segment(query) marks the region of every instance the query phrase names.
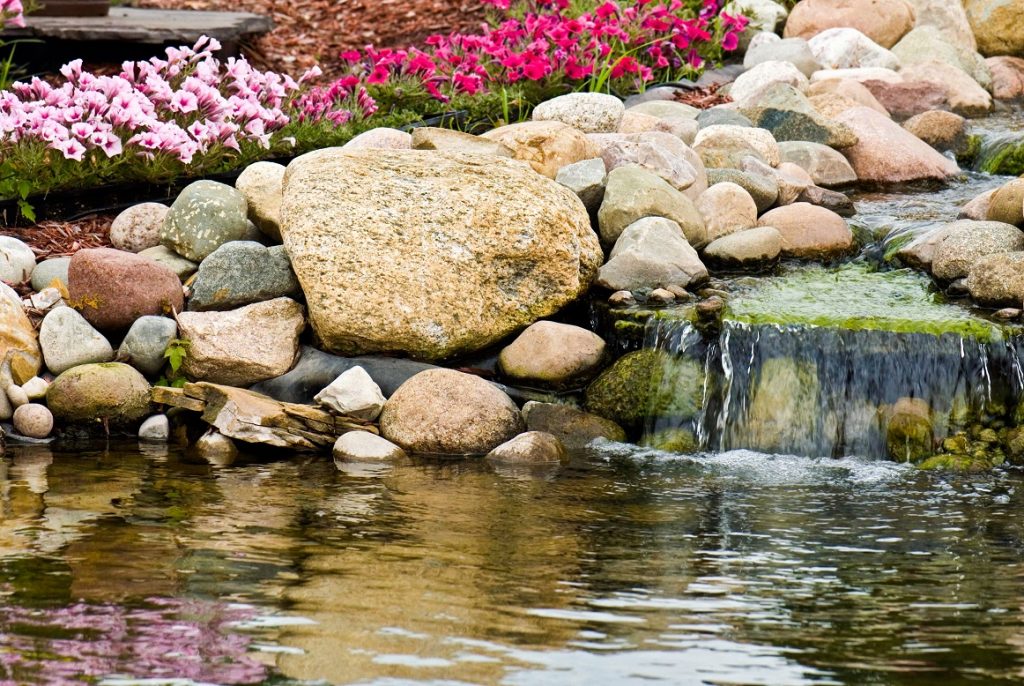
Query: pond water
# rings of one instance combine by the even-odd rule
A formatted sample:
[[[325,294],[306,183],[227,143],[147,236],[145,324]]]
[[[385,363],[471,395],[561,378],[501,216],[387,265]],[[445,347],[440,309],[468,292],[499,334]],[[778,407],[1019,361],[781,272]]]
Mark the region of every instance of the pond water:
[[[688,458],[612,444],[574,455],[571,465],[542,471],[496,469],[481,462],[426,462],[377,468],[337,467],[327,458],[305,458],[217,467],[192,463],[175,450],[128,444],[60,452],[38,447],[13,447],[3,461],[0,543],[0,684],[633,684],[900,684],[1019,683],[1024,677],[1024,534],[1022,473],[1011,469],[967,477],[925,473],[894,463],[771,456],[742,451]]]

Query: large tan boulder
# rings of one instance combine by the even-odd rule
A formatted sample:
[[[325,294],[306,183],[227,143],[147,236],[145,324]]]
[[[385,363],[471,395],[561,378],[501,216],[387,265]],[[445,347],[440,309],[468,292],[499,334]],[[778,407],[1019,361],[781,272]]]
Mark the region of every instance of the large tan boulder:
[[[595,333],[581,327],[550,321],[541,321],[533,324],[502,350],[498,358],[501,370],[506,377],[522,384],[544,387],[562,387],[581,384],[597,374],[605,357],[606,347],[605,341]]]
[[[23,369],[21,375],[26,375],[26,379],[37,374],[43,361],[35,330],[16,295],[13,291],[1,283],[0,285],[5,290],[0,295],[0,362],[4,359],[9,351],[19,351],[24,354],[20,355],[28,364],[28,368]]]
[[[858,138],[858,143],[843,151],[861,182],[890,183],[930,179],[943,180],[959,172],[957,165],[890,119],[867,107],[856,107],[839,114],[837,120],[852,129]]]
[[[538,173],[553,179],[561,167],[597,156],[593,146],[584,133],[559,121],[526,121],[500,127],[484,133],[481,137],[490,140],[500,142],[512,150],[515,159],[525,161]]]
[[[758,226],[774,227],[782,237],[782,255],[802,258],[826,258],[838,256],[849,251],[853,246],[853,235],[845,220],[840,216],[830,210],[803,202],[799,202],[770,210],[759,219]]]
[[[791,11],[784,32],[784,37],[800,37],[808,39],[827,29],[844,27],[855,28],[885,48],[891,48],[914,26],[915,14],[913,7],[903,0],[803,0],[795,5]]]
[[[1018,0],[963,0],[968,20],[976,38],[979,52],[986,56],[1003,55],[1011,55],[1024,56],[1024,4]]]
[[[382,436],[410,453],[482,455],[522,432],[525,427],[521,414],[511,399],[494,385],[478,377],[448,369],[433,369],[416,374],[399,387],[385,405],[380,420]]]
[[[398,352],[422,359],[437,360],[480,349],[535,321],[552,314],[587,291],[604,257],[583,203],[570,190],[535,173],[519,162],[497,156],[413,151],[321,152],[296,159],[287,170],[282,210],[284,242],[308,302],[311,322],[324,348],[342,354]]]

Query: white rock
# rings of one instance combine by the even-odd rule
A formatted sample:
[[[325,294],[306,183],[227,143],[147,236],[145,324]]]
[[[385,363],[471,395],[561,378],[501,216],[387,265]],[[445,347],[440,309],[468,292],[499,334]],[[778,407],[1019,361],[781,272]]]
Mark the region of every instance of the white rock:
[[[34,253],[25,243],[15,238],[7,236],[0,236],[0,280],[15,284],[21,283],[29,280],[36,264]]]
[[[733,125],[726,125],[716,124],[704,128],[699,131],[694,143],[695,147],[703,145],[714,145],[715,141],[727,139],[737,139],[746,142],[770,166],[777,167],[781,160],[778,144],[772,133],[766,129]]]
[[[146,419],[141,425],[139,429],[138,436],[141,440],[156,442],[165,442],[169,439],[170,430],[168,417],[163,414],[157,414]]]
[[[333,448],[333,458],[339,461],[362,462],[387,461],[404,458],[406,454],[401,448],[390,441],[375,434],[365,431],[351,431],[339,436]]]
[[[767,61],[758,64],[738,77],[731,87],[729,93],[740,109],[755,102],[760,93],[770,86],[776,83],[785,83],[792,86],[802,92],[806,90],[809,84],[806,76],[795,66],[789,62],[773,61]]]
[[[59,290],[54,287],[48,287],[30,296],[29,300],[31,307],[40,310],[48,310],[62,303],[62,296]]]
[[[901,83],[905,80],[900,74],[891,69],[879,67],[864,67],[862,68],[832,69],[825,69],[813,73],[810,78],[811,84],[832,79],[847,79],[861,83],[868,81],[882,81],[890,83]]]
[[[194,447],[197,454],[215,466],[230,466],[238,458],[239,452],[233,440],[212,429],[197,440]]]
[[[134,253],[160,245],[160,232],[165,220],[169,208],[161,203],[147,202],[132,206],[121,212],[112,222],[110,230],[110,241],[115,248]]]
[[[826,69],[879,68],[898,70],[900,66],[900,60],[895,54],[876,43],[856,28],[829,28],[808,40],[808,45],[818,62]]]
[[[110,361],[113,357],[113,350],[108,340],[87,322],[83,316],[70,307],[60,307],[51,311],[44,317],[39,334],[39,342],[47,368],[54,374],[59,374],[73,367],[84,364]]]
[[[756,30],[773,35],[775,30],[788,14],[786,7],[771,0],[732,0],[723,8],[723,12],[731,14],[741,14],[751,19],[746,33]]]
[[[53,429],[53,415],[47,407],[39,404],[25,404],[18,407],[13,414],[13,423],[16,431],[26,437],[39,439],[46,438]]]
[[[384,127],[378,127],[359,134],[342,146],[345,150],[368,149],[412,149],[412,138],[411,134],[396,129]]]
[[[46,393],[49,386],[48,382],[37,376],[26,381],[21,387],[30,400],[39,400],[45,398]]]
[[[362,419],[373,420],[378,417],[386,401],[379,387],[362,367],[355,366],[339,375],[335,380],[315,396],[315,402],[339,414]]]
[[[585,133],[612,133],[618,131],[625,109],[623,102],[613,95],[593,92],[579,92],[559,96],[541,103],[533,109],[532,118],[536,121],[557,121],[573,127]]]
[[[6,393],[13,408],[18,408],[29,403],[29,399],[26,392],[19,386],[15,385],[12,385],[7,388]]]

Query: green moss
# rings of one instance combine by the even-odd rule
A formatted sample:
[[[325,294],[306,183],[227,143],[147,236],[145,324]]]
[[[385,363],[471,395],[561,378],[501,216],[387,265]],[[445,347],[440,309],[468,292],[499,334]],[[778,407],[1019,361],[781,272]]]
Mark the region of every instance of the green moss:
[[[856,262],[832,268],[815,265],[790,268],[780,276],[748,281],[734,292],[724,319],[753,324],[797,325],[938,335],[951,334],[986,341],[1003,339],[1004,327],[976,316],[964,308],[946,302],[942,295],[933,290],[931,280],[923,274],[907,269],[879,272],[864,263]]]
[[[690,454],[697,452],[699,447],[697,439],[692,431],[681,427],[659,431],[645,439],[643,445],[667,452]]]
[[[944,454],[936,455],[925,460],[918,465],[918,469],[940,471],[971,472],[980,472],[989,470],[1003,462],[1002,453],[994,453],[990,455],[966,454]]]
[[[982,137],[977,134],[971,134],[966,137],[962,146],[956,152],[956,160],[962,165],[968,165],[974,162],[977,158],[981,151],[982,141]]]
[[[990,152],[980,159],[977,166],[979,171],[986,172],[991,174],[1020,175],[1024,172],[1024,139],[1019,138],[997,147],[996,152]]]

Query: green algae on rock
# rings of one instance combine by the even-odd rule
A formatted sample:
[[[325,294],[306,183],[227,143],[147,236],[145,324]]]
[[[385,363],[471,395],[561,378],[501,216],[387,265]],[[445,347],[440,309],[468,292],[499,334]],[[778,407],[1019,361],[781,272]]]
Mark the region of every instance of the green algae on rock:
[[[79,365],[60,374],[49,387],[46,397],[47,404],[56,419],[71,423],[101,420],[113,425],[124,425],[139,421],[150,412],[150,386],[142,374],[127,364],[111,362]]]

